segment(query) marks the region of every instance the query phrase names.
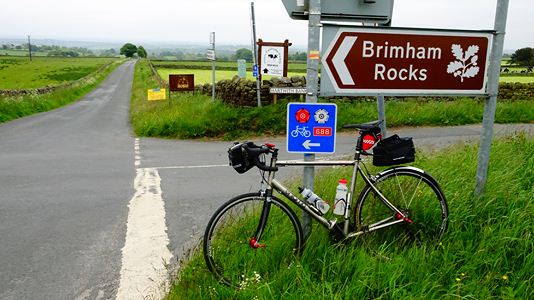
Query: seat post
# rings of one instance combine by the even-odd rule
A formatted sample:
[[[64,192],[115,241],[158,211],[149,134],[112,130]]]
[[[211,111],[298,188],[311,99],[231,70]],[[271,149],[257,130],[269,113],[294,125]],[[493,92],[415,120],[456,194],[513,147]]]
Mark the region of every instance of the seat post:
[[[364,135],[364,131],[360,130],[358,135],[356,144],[355,149],[355,154],[354,159],[357,161],[361,160],[360,159],[362,148],[362,139]]]

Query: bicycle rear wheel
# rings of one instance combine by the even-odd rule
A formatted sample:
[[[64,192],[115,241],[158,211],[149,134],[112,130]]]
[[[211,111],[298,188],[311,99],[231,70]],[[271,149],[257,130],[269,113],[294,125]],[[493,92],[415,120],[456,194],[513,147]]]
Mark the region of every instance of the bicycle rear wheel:
[[[218,209],[209,222],[205,232],[203,244],[204,257],[209,269],[221,282],[234,287],[242,288],[248,285],[269,280],[270,275],[276,270],[289,267],[304,245],[301,224],[295,214],[287,204],[274,197],[269,201],[258,193],[251,193],[238,196],[230,200]]]
[[[426,241],[439,239],[446,230],[448,225],[448,208],[445,197],[436,181],[430,175],[419,169],[411,167],[396,167],[380,173],[375,178],[374,185],[386,199],[408,217],[404,218],[381,201],[375,192],[369,184],[363,189],[359,196],[355,211],[357,224],[362,231],[371,230],[379,228],[376,237],[380,242],[387,240],[414,241]],[[382,228],[378,227],[397,221],[401,221],[397,224]]]

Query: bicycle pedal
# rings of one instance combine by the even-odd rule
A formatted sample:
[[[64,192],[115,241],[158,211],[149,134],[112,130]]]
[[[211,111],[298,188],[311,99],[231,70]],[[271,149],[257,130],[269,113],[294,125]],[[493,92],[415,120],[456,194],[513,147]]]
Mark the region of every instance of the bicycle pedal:
[[[335,224],[330,230],[329,233],[329,237],[332,243],[338,243],[344,241],[346,237],[343,231],[343,227],[339,224]]]

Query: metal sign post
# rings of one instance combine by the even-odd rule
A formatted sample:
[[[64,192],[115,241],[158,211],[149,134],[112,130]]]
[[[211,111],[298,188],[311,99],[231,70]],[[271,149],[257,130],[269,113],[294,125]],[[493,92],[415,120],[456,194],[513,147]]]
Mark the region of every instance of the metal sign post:
[[[307,73],[307,86],[306,103],[316,103],[318,94],[318,75],[320,40],[321,0],[309,0],[309,7],[308,44]],[[305,166],[303,172],[303,186],[313,190],[314,188],[314,166]],[[307,238],[311,232],[311,217],[303,210],[302,217],[302,225],[305,239]],[[313,154],[304,154],[304,161],[315,161],[315,155]]]
[[[260,81],[259,76],[257,68],[258,68],[258,56],[256,40],[256,32],[255,19],[254,2],[251,2],[251,11],[252,31],[252,35],[253,57],[254,62],[253,69],[253,74],[256,78],[256,85],[257,105],[258,107],[262,107],[261,106]]]
[[[32,61],[32,58],[31,45],[30,35],[28,35],[28,39],[29,55],[29,60]]]
[[[496,105],[498,90],[501,61],[503,50],[509,0],[498,0],[496,10],[494,28],[496,32],[493,39],[491,57],[489,69],[489,80],[487,90],[489,96],[485,102],[479,153],[476,180],[475,195],[479,196],[483,194],[485,190],[487,178],[491,144],[493,133],[493,126],[495,118]]]
[[[385,104],[385,100],[384,95],[378,93],[377,98],[377,103],[378,117],[382,122],[380,123],[381,133],[383,138],[387,137],[387,134],[386,129],[387,131],[386,121]]]
[[[211,32],[210,36],[210,40],[212,55],[213,56],[212,63],[212,101],[215,101],[215,65],[216,61],[215,48],[215,32]]]

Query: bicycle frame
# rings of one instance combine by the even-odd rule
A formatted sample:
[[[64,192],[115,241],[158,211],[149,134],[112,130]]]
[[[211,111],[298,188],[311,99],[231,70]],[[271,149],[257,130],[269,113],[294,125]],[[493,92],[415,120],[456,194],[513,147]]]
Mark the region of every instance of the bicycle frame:
[[[284,166],[353,166],[351,182],[350,188],[346,198],[347,203],[343,217],[343,233],[345,238],[349,238],[390,226],[404,222],[405,214],[391,203],[373,184],[373,179],[367,176],[360,167],[361,160],[358,152],[355,160],[323,161],[277,161],[276,157],[271,157],[271,166],[283,167]],[[390,209],[402,217],[398,218],[391,217],[365,227],[353,232],[349,232],[350,216],[350,209],[352,206],[353,195],[358,172],[381,201]],[[331,231],[337,223],[337,219],[331,220],[326,219],[314,206],[296,196],[286,187],[274,178],[276,172],[268,172],[268,176],[266,181],[267,187],[264,192],[268,203],[273,189],[279,192],[301,209],[305,211],[321,224]],[[262,228],[262,224],[265,224],[269,209],[269,205],[266,205],[262,214],[262,220],[259,224],[256,237],[261,237]]]

